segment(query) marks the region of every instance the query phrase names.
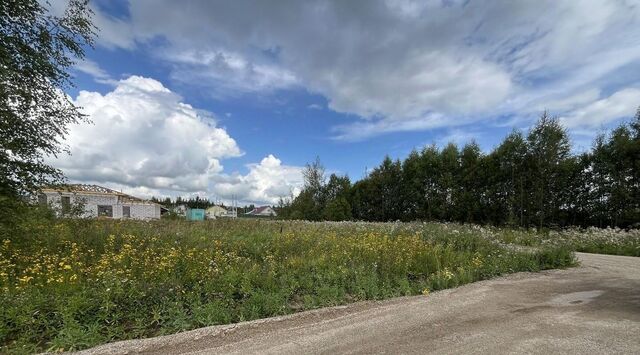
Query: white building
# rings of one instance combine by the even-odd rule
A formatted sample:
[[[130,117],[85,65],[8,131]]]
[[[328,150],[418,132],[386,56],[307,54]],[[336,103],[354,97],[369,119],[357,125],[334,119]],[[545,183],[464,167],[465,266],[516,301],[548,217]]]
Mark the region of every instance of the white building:
[[[182,204],[177,206],[176,206],[171,210],[177,215],[185,217],[186,216],[186,212],[188,208],[186,205]]]
[[[119,219],[123,218],[140,219],[159,219],[161,215],[161,205],[156,203],[131,196],[120,192],[96,185],[73,184],[58,188],[48,188],[42,189],[42,193],[38,197],[39,203],[49,205],[61,212],[69,211],[76,206],[80,206],[82,210],[80,213],[81,217],[95,217]]]
[[[261,206],[263,207],[258,207],[247,213],[245,214],[247,215],[265,217],[273,217],[277,216],[277,214],[273,208],[269,206]]]
[[[219,217],[226,217],[228,213],[228,210],[221,206],[215,205],[206,209],[206,215],[208,219],[215,219]]]

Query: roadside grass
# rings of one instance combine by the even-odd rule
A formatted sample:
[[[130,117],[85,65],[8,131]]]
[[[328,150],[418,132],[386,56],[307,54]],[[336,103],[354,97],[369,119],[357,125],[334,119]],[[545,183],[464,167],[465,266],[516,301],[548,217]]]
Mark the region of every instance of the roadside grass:
[[[640,257],[640,229],[625,230],[616,228],[598,228],[593,227],[585,229],[573,228],[555,231],[553,230],[540,233],[530,230],[516,230],[502,229],[493,236],[494,240],[503,243],[534,247],[559,246],[566,247],[573,251],[602,254],[630,256]]]
[[[501,231],[482,227],[427,223],[288,222],[253,220],[221,220],[200,222],[158,221],[154,222],[33,219],[0,243],[0,353],[25,353],[82,349],[112,341],[161,335],[207,326],[281,315],[304,310],[364,300],[423,294],[513,272],[568,267],[576,264],[572,251],[564,245],[542,245],[534,251],[521,251],[499,243]]]

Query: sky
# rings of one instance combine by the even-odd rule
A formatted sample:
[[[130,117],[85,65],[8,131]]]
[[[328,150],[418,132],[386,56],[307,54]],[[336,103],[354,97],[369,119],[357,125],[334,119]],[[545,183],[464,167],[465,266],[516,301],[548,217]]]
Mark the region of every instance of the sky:
[[[250,1],[100,0],[91,2],[94,23],[99,29],[96,43],[72,69],[76,86],[66,92],[93,122],[71,126],[65,143],[72,154],[49,159],[73,182],[94,183],[139,196],[200,196],[227,203],[234,197],[243,203],[270,204],[300,191],[303,165],[319,157],[329,173],[346,174],[355,182],[388,156],[401,159],[427,145],[463,144],[475,140],[488,153],[513,129],[527,130],[545,109],[568,129],[576,151],[589,149],[594,136],[632,118],[640,104],[640,3],[636,0],[462,1],[454,0]],[[66,2],[53,0],[50,11],[62,14]]]

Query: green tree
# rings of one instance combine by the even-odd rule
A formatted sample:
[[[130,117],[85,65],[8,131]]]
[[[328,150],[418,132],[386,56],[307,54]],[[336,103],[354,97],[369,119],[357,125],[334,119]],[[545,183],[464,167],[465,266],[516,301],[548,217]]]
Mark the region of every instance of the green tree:
[[[323,187],[325,203],[323,211],[323,218],[326,220],[337,221],[348,220],[352,218],[351,206],[349,200],[351,185],[350,179],[346,176],[341,177],[331,173],[328,183]]]
[[[442,213],[445,201],[442,200],[442,194],[439,182],[439,177],[441,166],[440,153],[434,144],[423,149],[420,155],[421,166],[420,171],[419,180],[421,180],[422,206],[422,215],[425,220],[438,220],[442,218]]]
[[[352,217],[351,206],[346,197],[339,197],[329,201],[325,207],[324,212],[324,219],[331,221],[339,221],[350,220]]]
[[[403,202],[402,206],[403,210],[403,220],[407,221],[416,220],[423,218],[422,214],[422,207],[424,203],[424,187],[422,179],[422,164],[420,154],[414,149],[402,163],[401,194]]]
[[[537,226],[541,228],[546,225],[558,223],[559,209],[563,206],[562,193],[568,184],[568,178],[564,165],[570,156],[571,147],[567,132],[559,122],[557,118],[552,118],[545,111],[536,124],[530,131],[527,137],[528,149],[528,166],[532,183],[531,198],[533,202],[531,209],[535,215]]]
[[[71,0],[63,16],[50,15],[47,6],[36,0],[3,0],[0,4],[0,177],[0,195],[13,198],[39,189],[44,184],[62,180],[62,173],[45,162],[45,156],[55,156],[65,151],[61,144],[69,126],[86,119],[62,91],[72,85],[69,69],[77,59],[84,57],[84,47],[93,43],[94,28],[91,22],[91,11],[86,0]]]
[[[393,161],[388,155],[383,161],[381,165],[373,170],[369,176],[371,192],[371,201],[372,205],[370,211],[372,219],[378,221],[389,221],[402,219],[402,206],[403,204],[400,186],[402,179],[402,168],[399,160]]]
[[[627,154],[629,157],[629,161],[631,172],[631,190],[632,201],[636,202],[632,206],[632,213],[631,218],[634,224],[640,223],[640,107],[638,107],[634,120],[630,124],[631,137],[632,141],[629,145]]]
[[[412,220],[419,219],[449,221],[545,227],[560,227],[568,225],[629,226],[640,221],[640,107],[633,121],[621,125],[609,134],[597,136],[592,151],[572,156],[569,135],[557,119],[551,117],[545,112],[526,135],[514,130],[490,154],[484,155],[474,141],[460,149],[452,142],[440,150],[434,145],[428,146],[419,152],[413,150],[403,162],[385,157],[381,164],[352,185],[347,177],[331,176],[328,183],[324,184],[324,170],[318,162],[308,165],[305,174],[305,187],[292,205],[292,213],[297,218],[339,220],[350,218],[369,221]]]
[[[372,217],[376,207],[374,202],[372,201],[374,194],[372,191],[372,185],[367,176],[355,183],[351,190],[351,197],[352,215],[354,219],[359,220],[370,221],[374,220]]]
[[[458,179],[460,172],[459,149],[454,143],[450,143],[440,152],[440,157],[441,167],[439,175],[439,192],[441,195],[440,199],[443,203],[443,214],[441,218],[447,221],[451,221],[454,220],[456,214],[455,209],[455,203],[458,199],[461,189],[458,183]]]
[[[307,164],[303,172],[304,184],[301,193],[292,201],[290,211],[292,219],[319,220],[323,219],[323,212],[325,204],[324,188],[325,180],[325,170],[318,156],[313,163]]]
[[[464,146],[460,154],[460,172],[457,177],[458,182],[457,184],[460,191],[457,196],[455,203],[455,219],[462,222],[477,223],[481,222],[483,218],[481,205],[483,188],[485,185],[483,167],[483,157],[479,145],[474,141]]]
[[[487,192],[483,199],[483,205],[486,209],[491,222],[495,224],[525,225],[525,213],[527,199],[526,192],[526,178],[525,165],[528,148],[522,133],[518,131],[512,131],[503,141],[487,158],[485,162],[487,173]]]
[[[606,218],[606,225],[625,226],[636,223],[640,218],[639,166],[640,142],[638,138],[637,125],[639,118],[638,117],[629,125],[623,124],[613,130],[608,137],[601,136],[597,140],[593,150],[593,160],[592,169],[594,176],[594,182],[599,193],[598,198],[599,210]]]
[[[565,217],[565,224],[586,226],[589,225],[602,225],[602,221],[604,217],[603,211],[599,209],[601,201],[598,201],[604,181],[597,182],[596,178],[597,176],[593,166],[594,157],[592,152],[584,152],[573,159],[574,165],[571,174],[567,200],[570,200],[570,214]]]

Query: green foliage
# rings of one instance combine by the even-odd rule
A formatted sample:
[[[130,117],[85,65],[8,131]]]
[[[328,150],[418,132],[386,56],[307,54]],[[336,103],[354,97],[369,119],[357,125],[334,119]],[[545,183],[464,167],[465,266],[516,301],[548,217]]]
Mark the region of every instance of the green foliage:
[[[285,314],[302,310],[362,300],[421,294],[511,272],[570,266],[575,261],[563,246],[553,246],[532,252],[516,251],[497,244],[500,232],[473,226],[427,224],[327,222],[320,223],[250,220],[219,220],[196,223],[163,220],[151,222],[67,219],[59,220],[34,215],[20,224],[19,229],[0,242],[0,331],[0,353],[18,353],[80,349],[111,341],[161,335],[194,328]]]
[[[511,132],[491,153],[483,154],[475,141],[466,145],[460,150],[453,142],[439,150],[434,144],[419,151],[412,151],[403,162],[385,157],[380,166],[373,169],[361,180],[351,185],[346,178],[331,177],[328,184],[324,183],[324,170],[318,161],[307,167],[305,188],[301,194],[286,205],[285,219],[328,220],[353,219],[367,221],[404,221],[427,220],[543,228],[560,228],[568,226],[629,227],[640,226],[640,112],[631,124],[623,124],[609,134],[598,136],[591,152],[572,155],[568,134],[557,119],[551,117],[545,112],[526,135],[518,131]],[[340,197],[334,193],[339,185]],[[350,217],[346,211],[348,205],[351,209]]]
[[[351,207],[346,197],[337,197],[337,198],[330,200],[325,207],[323,214],[324,220],[333,221],[340,221],[349,220],[352,218]]]
[[[315,162],[307,165],[303,173],[305,183],[300,194],[294,198],[286,200],[281,199],[278,207],[279,217],[283,219],[291,219],[317,221],[322,220],[337,221],[348,220],[352,218],[352,208],[350,202],[350,198],[351,182],[347,176],[338,176],[332,173],[327,182],[325,176],[324,169],[318,157]]]
[[[38,190],[44,184],[62,180],[61,172],[45,163],[44,158],[64,152],[61,143],[67,131],[67,126],[86,119],[61,90],[71,86],[70,76],[66,71],[73,65],[75,60],[84,57],[84,46],[93,44],[94,28],[91,24],[91,11],[86,0],[71,0],[63,16],[59,17],[48,14],[48,8],[38,0],[4,0],[0,4],[0,195],[14,197]]]

